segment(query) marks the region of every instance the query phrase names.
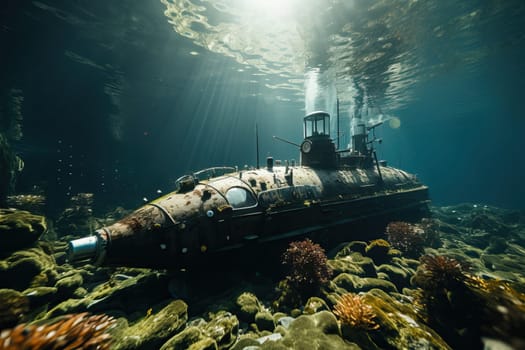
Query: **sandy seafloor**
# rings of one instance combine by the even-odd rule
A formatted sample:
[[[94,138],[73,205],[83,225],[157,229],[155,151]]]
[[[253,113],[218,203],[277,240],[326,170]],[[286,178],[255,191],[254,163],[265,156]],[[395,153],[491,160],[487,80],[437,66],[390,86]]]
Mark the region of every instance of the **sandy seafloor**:
[[[66,262],[67,241],[75,237],[59,235],[60,222],[53,224],[40,215],[3,208],[0,217],[0,239],[3,252],[0,261],[0,349],[233,349],[237,350],[276,349],[521,349],[525,348],[525,275],[525,212],[468,203],[451,206],[431,208],[431,219],[412,227],[427,229],[424,241],[408,237],[409,243],[387,242],[396,238],[383,233],[371,241],[350,241],[335,254],[329,253],[327,261],[315,260],[317,264],[325,264],[332,272],[328,280],[306,286],[296,282],[285,273],[277,277],[252,271],[241,271],[241,263],[208,277],[205,272],[184,284],[175,272],[141,268],[71,265]],[[102,219],[90,218],[96,225],[106,224],[126,213],[121,209]],[[82,215],[70,214],[70,222],[82,226]]]

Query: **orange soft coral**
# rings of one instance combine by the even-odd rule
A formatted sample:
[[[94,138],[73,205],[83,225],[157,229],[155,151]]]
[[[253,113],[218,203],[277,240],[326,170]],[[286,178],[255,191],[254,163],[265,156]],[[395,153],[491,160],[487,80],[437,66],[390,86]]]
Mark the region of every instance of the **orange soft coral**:
[[[104,350],[110,348],[111,336],[105,332],[113,326],[116,320],[112,317],[105,315],[93,315],[91,316],[87,313],[74,314],[67,315],[58,321],[51,324],[43,325],[33,325],[21,324],[10,330],[5,330],[0,333],[0,350],[28,350],[59,349]]]
[[[373,320],[376,316],[371,306],[365,303],[363,299],[358,295],[351,293],[346,293],[341,296],[334,308],[334,313],[339,319],[342,324],[345,325],[366,330],[374,330],[379,328],[379,325]]]

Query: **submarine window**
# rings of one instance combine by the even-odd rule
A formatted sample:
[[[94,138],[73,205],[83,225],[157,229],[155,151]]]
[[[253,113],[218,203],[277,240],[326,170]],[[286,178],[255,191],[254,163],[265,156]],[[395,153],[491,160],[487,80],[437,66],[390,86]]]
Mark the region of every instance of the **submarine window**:
[[[305,121],[305,138],[313,135],[313,123],[309,123]]]
[[[314,136],[329,135],[329,126],[330,128],[329,119],[330,117],[328,113],[322,112],[314,112],[307,115],[304,119],[304,124],[305,138]]]
[[[243,188],[238,187],[234,187],[229,189],[226,193],[226,198],[231,206],[234,208],[241,208],[250,207],[256,205],[256,200],[250,192]]]
[[[315,131],[320,135],[324,135],[325,133],[325,119],[320,119],[322,120],[317,120],[316,123]]]

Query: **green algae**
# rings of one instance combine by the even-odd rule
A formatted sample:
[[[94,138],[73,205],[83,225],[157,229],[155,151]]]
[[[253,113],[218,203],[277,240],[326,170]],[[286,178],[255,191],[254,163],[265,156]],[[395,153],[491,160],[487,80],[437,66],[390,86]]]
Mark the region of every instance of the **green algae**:
[[[188,319],[187,308],[187,304],[180,300],[175,300],[157,313],[144,318],[136,323],[126,328],[119,333],[114,335],[114,341],[112,349],[116,350],[133,349],[155,349],[159,348],[169,339],[181,331],[185,326]]]
[[[35,215],[26,211],[11,209],[0,209],[0,250],[3,254],[30,247],[39,239],[41,235],[45,233],[47,229],[47,224],[45,216]]]

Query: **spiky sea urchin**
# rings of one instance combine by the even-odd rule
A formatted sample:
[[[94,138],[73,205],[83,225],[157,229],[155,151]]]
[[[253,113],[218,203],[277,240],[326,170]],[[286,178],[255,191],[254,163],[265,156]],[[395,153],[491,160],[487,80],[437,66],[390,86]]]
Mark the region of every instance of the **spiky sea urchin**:
[[[413,282],[418,286],[425,290],[446,289],[450,289],[458,286],[464,283],[468,277],[467,272],[468,268],[463,264],[457,260],[443,255],[426,255],[420,258],[421,264],[413,278]]]

